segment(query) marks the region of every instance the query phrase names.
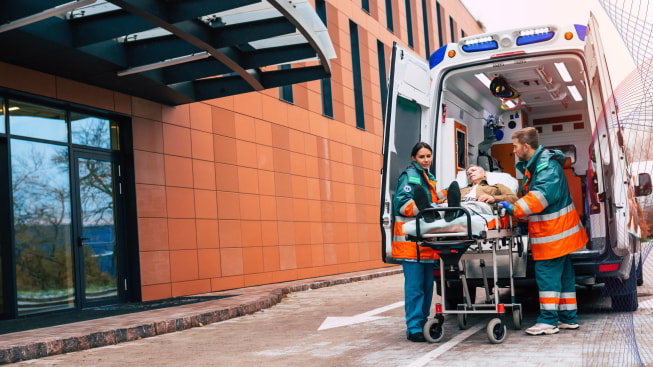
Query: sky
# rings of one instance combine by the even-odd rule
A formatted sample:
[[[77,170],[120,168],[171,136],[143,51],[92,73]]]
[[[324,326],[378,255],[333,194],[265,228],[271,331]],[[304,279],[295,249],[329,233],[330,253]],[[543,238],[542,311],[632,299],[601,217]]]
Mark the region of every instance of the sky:
[[[481,21],[485,26],[487,32],[516,28],[552,24],[560,25],[571,24],[588,24],[590,11],[594,14],[598,21],[601,36],[614,89],[635,69],[635,64],[619,34],[608,16],[597,0],[547,0],[543,1],[523,0],[461,0],[476,19]],[[649,23],[653,17],[653,9],[647,12],[636,6],[641,4],[648,5],[653,8],[653,0],[610,0],[613,4],[616,3],[628,10],[632,4],[640,15],[648,18]]]

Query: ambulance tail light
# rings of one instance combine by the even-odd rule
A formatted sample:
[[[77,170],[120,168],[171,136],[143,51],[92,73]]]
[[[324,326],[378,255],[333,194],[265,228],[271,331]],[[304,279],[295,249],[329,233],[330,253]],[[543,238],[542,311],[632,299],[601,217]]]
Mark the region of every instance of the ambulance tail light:
[[[620,266],[619,262],[615,264],[603,264],[599,265],[599,272],[611,272],[619,270]]]
[[[516,45],[520,46],[542,42],[544,42],[552,39],[555,34],[549,27],[542,27],[544,28],[539,28],[521,31],[519,36],[516,41]]]

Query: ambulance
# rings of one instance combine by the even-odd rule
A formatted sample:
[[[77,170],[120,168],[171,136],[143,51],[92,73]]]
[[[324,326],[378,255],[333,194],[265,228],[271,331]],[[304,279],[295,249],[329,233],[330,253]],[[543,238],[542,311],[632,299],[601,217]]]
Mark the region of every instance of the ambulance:
[[[631,175],[609,73],[595,17],[591,14],[588,25],[549,25],[474,35],[441,47],[426,60],[395,43],[392,52],[384,135],[380,211],[382,260],[387,263],[400,263],[392,255],[393,222],[392,201],[398,176],[410,163],[411,147],[421,141],[429,143],[435,152],[431,169],[437,180],[437,189],[444,189],[454,180],[464,178],[466,169],[472,164],[481,166],[490,172],[502,172],[517,181],[523,179],[515,167],[516,159],[512,151],[512,133],[524,127],[534,127],[539,131],[540,144],[547,148],[561,150],[568,158],[564,169],[571,195],[589,239],[586,247],[572,254],[578,284],[591,286],[603,283],[614,309],[624,311],[637,310],[637,278],[641,276],[640,238],[636,229],[629,225],[633,211],[629,211],[629,191],[639,196],[650,194],[650,177]],[[534,284],[534,264],[529,250],[513,254],[517,284]],[[465,269],[470,287],[482,286],[481,264],[466,260]],[[514,92],[512,98],[499,98],[491,93],[490,84],[496,78],[502,78]],[[446,275],[448,295],[461,289],[459,277]],[[508,276],[504,272],[497,285],[507,286]],[[525,246],[529,247],[526,226],[522,226]]]

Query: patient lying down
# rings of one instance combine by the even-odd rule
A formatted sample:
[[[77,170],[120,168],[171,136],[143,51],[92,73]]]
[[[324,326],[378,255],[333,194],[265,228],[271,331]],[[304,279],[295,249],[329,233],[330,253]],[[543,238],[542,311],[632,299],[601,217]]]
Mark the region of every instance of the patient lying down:
[[[490,204],[502,201],[506,201],[513,203],[518,200],[517,196],[506,186],[502,184],[489,185],[486,179],[486,172],[482,167],[474,165],[468,168],[467,174],[469,186],[460,189],[457,181],[453,181],[447,190],[441,190],[444,198],[443,203],[432,205],[438,207],[468,207],[473,213],[482,214],[492,214]],[[416,190],[415,195],[415,203],[419,210],[428,209],[431,205],[426,194],[423,190]],[[461,211],[445,211],[444,218],[447,223],[465,214]],[[424,213],[424,220],[428,223],[440,218],[439,213],[435,212]]]

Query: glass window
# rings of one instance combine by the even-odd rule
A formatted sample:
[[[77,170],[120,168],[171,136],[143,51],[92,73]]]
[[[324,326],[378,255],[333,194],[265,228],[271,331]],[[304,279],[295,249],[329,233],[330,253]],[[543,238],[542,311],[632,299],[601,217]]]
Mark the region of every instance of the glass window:
[[[349,22],[350,28],[350,35],[351,47],[353,80],[356,121],[356,126],[361,129],[365,129],[364,106],[363,91],[362,82],[361,63],[359,45],[359,41],[357,24],[350,20]]]
[[[425,51],[426,59],[428,60],[430,56],[430,47],[429,30],[428,13],[428,9],[427,5],[426,0],[422,0],[422,4],[423,26],[424,33],[425,47]]]
[[[0,99],[0,134],[4,134],[5,132],[5,122],[4,105],[4,101],[1,97]]]
[[[281,97],[280,99],[290,103],[293,103],[293,98],[292,85],[286,85],[281,87]],[[292,68],[289,64],[283,64],[285,65],[281,65],[280,69],[283,70],[287,70]]]
[[[390,158],[390,182],[394,184],[397,180],[399,176],[407,166],[411,164],[411,150],[416,143],[421,141],[420,136],[421,113],[422,113],[420,105],[410,100],[397,96],[396,103],[394,125],[394,148],[395,152],[392,152]],[[391,189],[394,194],[394,186]]]
[[[410,1],[412,0],[405,0],[405,9],[406,13],[407,26],[408,46],[413,47],[414,46],[412,28],[412,13]]]
[[[67,125],[65,119],[65,111],[23,102],[10,100],[8,105],[9,121],[9,127],[11,135],[17,135],[52,141],[64,142],[68,142],[68,134]]]
[[[321,80],[322,100],[323,112],[324,116],[333,117],[332,94],[331,78],[326,78]],[[326,5],[324,0],[316,0],[316,11],[318,15],[326,27],[328,26],[327,21],[327,12]]]
[[[385,61],[385,47],[383,43],[379,40],[377,40],[377,51],[378,61],[379,75],[379,79],[381,98],[381,104],[383,120],[383,123],[385,123],[385,113],[387,101],[387,85]]]
[[[75,144],[88,146],[107,149],[111,149],[112,145],[111,144],[111,121],[107,119],[76,113],[71,113],[71,127],[72,143]]]
[[[73,279],[73,268],[71,234],[71,220],[68,147],[13,139],[11,139],[11,159],[13,206],[13,222],[15,246],[16,282],[19,315],[74,307],[75,299],[75,287]]]
[[[436,18],[438,31],[439,47],[442,47],[444,43],[443,30],[441,24],[441,12],[442,10],[439,2],[437,0],[436,2]]]
[[[454,19],[450,16],[449,19],[450,26],[451,42],[454,43],[456,42],[456,27]]]
[[[369,13],[370,9],[369,4],[369,0],[362,0],[361,3],[361,5],[362,9]]]
[[[392,4],[392,0],[385,0],[386,10],[386,15],[387,27],[392,33],[394,29],[393,23]]]

